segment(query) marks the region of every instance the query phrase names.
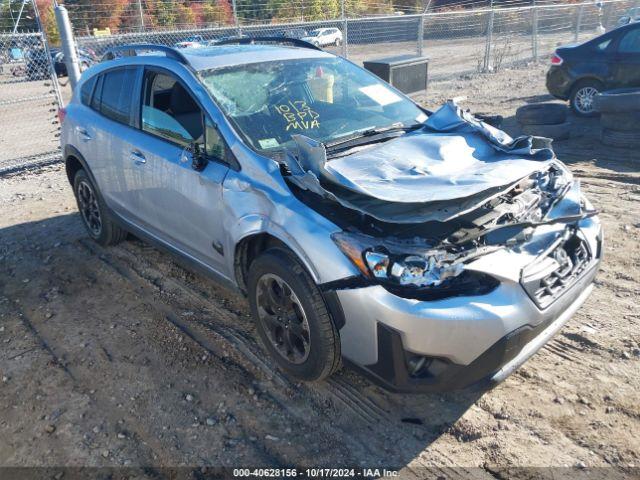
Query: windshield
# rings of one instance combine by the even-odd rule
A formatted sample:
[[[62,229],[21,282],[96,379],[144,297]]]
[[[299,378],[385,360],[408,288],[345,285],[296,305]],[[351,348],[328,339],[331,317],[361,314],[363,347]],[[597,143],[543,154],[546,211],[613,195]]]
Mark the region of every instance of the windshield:
[[[427,117],[413,102],[398,94],[376,76],[340,58],[336,57],[295,60],[273,61],[215,69],[200,72],[201,80],[224,112],[251,145],[258,150],[270,150],[287,148],[295,145],[290,135],[301,134],[324,143],[362,131],[395,126],[409,126],[424,121]]]
[[[319,35],[321,31],[322,30],[313,30],[307,35],[310,37],[314,37]]]

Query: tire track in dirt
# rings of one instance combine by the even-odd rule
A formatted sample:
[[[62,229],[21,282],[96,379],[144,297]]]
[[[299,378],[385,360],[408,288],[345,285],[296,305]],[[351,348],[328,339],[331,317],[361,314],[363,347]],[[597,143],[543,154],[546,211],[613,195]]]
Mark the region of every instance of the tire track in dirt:
[[[425,441],[412,432],[408,434],[401,418],[424,415],[423,411],[407,410],[407,405],[400,401],[396,401],[397,396],[390,395],[376,386],[373,394],[369,392],[365,393],[339,375],[335,375],[323,383],[293,385],[286,376],[276,371],[287,384],[301,395],[308,396],[332,397],[343,408],[360,419],[367,428],[374,432],[398,435],[405,443],[410,438],[413,443]],[[207,297],[197,282],[187,284],[160,271],[147,262],[145,256],[156,256],[155,261],[162,254],[152,246],[129,243],[117,245],[114,249],[124,255],[134,270],[144,279],[156,285],[159,279],[159,286],[165,288],[169,286],[178,290],[197,303],[203,308],[215,313],[224,313],[219,318],[233,321],[233,327],[223,327],[216,321],[216,325],[204,324],[205,328],[212,328],[216,333],[223,329],[231,334],[230,340],[234,346],[242,346],[241,351],[246,352],[261,351],[261,348],[254,339],[238,328],[243,319],[239,319],[237,313],[226,309],[223,303],[216,302]],[[455,458],[430,448],[430,460],[438,459],[441,463],[456,464]],[[392,410],[397,411],[399,418],[394,418],[384,409],[378,405],[374,399],[390,405]],[[473,471],[460,470],[460,478],[469,477]],[[170,273],[174,268],[183,269],[178,265],[171,263],[167,269]],[[139,272],[141,262],[145,263],[144,268],[147,272]],[[447,472],[448,478],[458,478],[450,472]],[[372,386],[366,379],[367,388]],[[263,359],[259,359],[260,363],[264,363]],[[172,257],[166,257],[170,262]],[[139,248],[139,252],[132,251]],[[158,266],[157,261],[153,264]],[[202,323],[197,320],[190,320]]]
[[[56,351],[58,349],[53,338],[41,328],[37,329],[34,325],[36,321],[14,302],[12,307],[28,331],[33,335],[40,346],[52,359],[52,363],[69,377],[76,392],[84,395],[88,395],[95,407],[115,423],[119,419],[123,418],[130,427],[138,440],[136,448],[143,451],[138,458],[156,458],[169,459],[176,463],[179,459],[175,457],[141,427],[134,417],[117,409],[109,402],[102,401],[102,397],[86,393],[96,389],[99,385],[84,376],[73,367],[62,361]]]
[[[187,329],[196,324],[211,331],[216,336],[238,348],[243,357],[245,352],[251,352],[247,359],[263,375],[280,379],[292,393],[307,401],[312,400],[318,408],[318,399],[323,400],[329,396],[340,405],[340,410],[346,410],[348,417],[356,416],[369,431],[383,433],[385,437],[395,436],[421,447],[416,453],[423,449],[424,440],[407,431],[406,425],[393,418],[371,398],[338,376],[333,377],[323,384],[294,384],[283,374],[269,366],[265,369],[266,362],[252,352],[263,350],[253,338],[249,338],[237,325],[247,320],[239,319],[236,313],[205,297],[198,287],[189,285],[160,271],[146,262],[141,253],[129,250],[132,245],[124,244],[108,249],[114,253],[115,261],[126,261],[126,267],[142,282],[167,293],[179,292],[205,310],[211,313],[217,321],[208,323],[190,317],[188,321],[176,320]],[[108,251],[85,240],[80,242],[88,249],[93,250],[104,262],[109,255]],[[453,459],[435,450],[430,450],[430,459],[438,458],[443,463],[456,464]],[[281,407],[290,411],[287,399],[274,399]],[[372,441],[370,445],[360,445],[371,454],[377,451]],[[389,397],[384,400],[400,409],[405,406]],[[145,249],[145,253],[157,257],[160,252],[152,247]],[[348,430],[332,433],[334,438],[339,435],[351,436]],[[206,344],[209,340],[208,336],[199,336],[196,341]],[[349,448],[354,449],[354,444],[350,443]],[[383,397],[387,397],[386,392],[382,392]],[[174,314],[173,319],[180,317]],[[226,324],[222,326],[218,320]],[[172,262],[171,267],[176,267]]]
[[[157,300],[149,290],[151,282],[129,265],[125,266],[112,257],[107,250],[94,244],[88,240],[80,240],[80,245],[98,258],[116,274],[138,288],[138,292],[143,298],[147,297],[148,302],[160,315],[164,319],[178,330],[184,333],[202,348],[209,352],[220,351],[220,346],[211,336],[198,333],[195,328],[199,327],[211,329],[210,325],[195,320],[183,321],[177,313],[169,306]],[[340,450],[340,441],[335,440],[339,438],[349,438],[348,432],[333,430],[334,426],[325,424],[315,411],[321,410],[319,404],[302,412],[296,411],[288,405],[289,398],[276,390],[269,392],[262,392],[276,408],[290,416],[294,416],[302,431],[306,428],[310,420],[317,424],[312,427],[317,430],[319,425],[326,438],[333,438],[336,443],[334,447]],[[260,360],[257,366],[249,361],[250,366],[243,365],[242,359],[246,360],[241,353],[234,352],[232,356],[236,357],[232,362],[235,367],[234,372],[243,374],[245,383],[252,383],[245,378],[248,374],[254,381],[258,379],[251,373],[251,369],[268,380],[274,370],[269,369],[266,373],[261,366],[266,362]],[[286,387],[290,389],[292,394],[303,397],[306,403],[313,398],[302,389],[297,387],[287,380]],[[359,445],[360,449],[365,450],[361,453],[373,458],[376,451],[365,445]],[[358,448],[353,444],[342,446],[345,452]],[[267,432],[253,432],[251,436],[264,437]],[[213,338],[221,337],[219,341],[228,342],[224,335],[213,335]],[[245,344],[244,348],[251,348]]]

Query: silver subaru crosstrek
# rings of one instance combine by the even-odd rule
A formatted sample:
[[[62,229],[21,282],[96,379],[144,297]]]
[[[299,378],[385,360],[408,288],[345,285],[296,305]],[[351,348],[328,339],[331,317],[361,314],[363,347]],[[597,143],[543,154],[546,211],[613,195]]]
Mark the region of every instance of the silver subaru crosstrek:
[[[596,213],[567,168],[555,156],[548,139],[532,137],[511,138],[485,118],[474,116],[450,102],[431,113],[375,76],[348,61],[300,41],[288,39],[232,39],[218,46],[181,50],[149,45],[120,46],[84,73],[64,113],[61,141],[68,175],[88,234],[102,246],[120,242],[129,232],[171,252],[193,267],[247,296],[259,336],[274,361],[292,377],[309,381],[325,379],[345,360],[391,390],[428,391],[490,386],[504,379],[554,335],[589,296],[602,253],[602,231]]]

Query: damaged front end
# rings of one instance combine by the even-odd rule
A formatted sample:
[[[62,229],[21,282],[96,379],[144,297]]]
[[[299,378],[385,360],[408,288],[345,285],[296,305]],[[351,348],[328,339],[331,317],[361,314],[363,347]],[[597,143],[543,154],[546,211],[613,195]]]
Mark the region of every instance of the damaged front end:
[[[297,197],[335,222],[343,231],[333,234],[332,239],[363,275],[356,284],[379,284],[389,291],[402,297],[420,300],[433,300],[462,295],[479,295],[490,292],[499,282],[491,276],[465,267],[478,258],[504,248],[514,250],[530,243],[538,227],[556,225],[553,233],[533,246],[535,256],[567,230],[574,230],[579,221],[597,214],[581,193],[579,184],[564,165],[556,159],[548,141],[529,137],[512,139],[503,132],[487,125],[449,103],[431,116],[423,128],[393,139],[351,149],[332,156],[325,146],[305,137],[298,137],[299,156],[289,159],[289,183]],[[343,285],[354,284],[350,278]]]

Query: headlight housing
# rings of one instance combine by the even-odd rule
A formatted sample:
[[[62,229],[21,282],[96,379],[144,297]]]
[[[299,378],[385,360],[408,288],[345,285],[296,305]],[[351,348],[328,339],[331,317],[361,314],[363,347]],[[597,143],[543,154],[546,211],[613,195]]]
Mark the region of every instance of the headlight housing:
[[[398,253],[403,251],[403,245],[382,245],[382,241],[376,244],[376,239],[362,235],[340,232],[332,235],[334,241],[345,255],[352,261],[365,276],[375,279],[381,283],[385,283],[397,286],[418,287],[437,287],[450,278],[459,276],[464,270],[464,265],[457,255],[442,250],[405,246],[406,253]]]

